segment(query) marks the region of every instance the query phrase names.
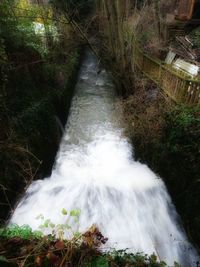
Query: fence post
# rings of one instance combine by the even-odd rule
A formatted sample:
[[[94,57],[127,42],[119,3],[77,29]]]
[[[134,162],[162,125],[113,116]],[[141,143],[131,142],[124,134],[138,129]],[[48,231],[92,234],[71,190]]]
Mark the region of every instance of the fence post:
[[[153,81],[159,85],[174,101],[179,103],[196,104],[200,105],[200,80],[194,81],[188,79],[188,76],[182,72],[178,72],[163,65],[163,62],[159,62],[150,57],[145,55],[144,51],[141,50],[136,44],[133,51],[134,55],[134,64],[148,77]]]

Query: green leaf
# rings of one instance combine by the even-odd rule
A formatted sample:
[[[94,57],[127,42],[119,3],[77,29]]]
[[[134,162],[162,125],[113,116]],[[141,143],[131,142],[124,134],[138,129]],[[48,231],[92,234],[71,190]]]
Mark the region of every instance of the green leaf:
[[[48,228],[48,227],[50,223],[50,219],[46,219],[48,220],[45,220],[44,225],[44,227]]]
[[[67,215],[67,210],[63,208],[62,210],[62,214],[65,215]]]
[[[75,217],[79,217],[81,213],[81,211],[77,209],[72,210],[70,212],[70,216]]]

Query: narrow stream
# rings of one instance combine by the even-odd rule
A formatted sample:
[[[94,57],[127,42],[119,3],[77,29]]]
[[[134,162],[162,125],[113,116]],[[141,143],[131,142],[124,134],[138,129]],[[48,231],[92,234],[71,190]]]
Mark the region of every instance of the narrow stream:
[[[104,236],[109,238],[104,248],[128,249],[133,252],[154,253],[171,265],[176,261],[186,267],[195,266],[196,257],[195,252],[191,245],[187,242],[187,238],[177,222],[177,214],[164,184],[147,166],[135,161],[132,156],[131,146],[123,134],[119,121],[119,114],[115,106],[116,99],[111,78],[105,70],[98,72],[98,63],[95,57],[88,50],[81,69],[72,104],[70,115],[51,176],[43,180],[36,181],[32,183],[24,197],[19,204],[12,218],[10,223],[16,223],[20,225],[28,224],[34,229],[38,229],[42,222],[36,218],[40,213],[55,224],[64,224],[67,218],[60,212],[63,208],[67,210],[80,209],[81,213],[79,221],[74,230],[85,231],[93,224],[97,225]],[[52,232],[47,227],[45,233]]]

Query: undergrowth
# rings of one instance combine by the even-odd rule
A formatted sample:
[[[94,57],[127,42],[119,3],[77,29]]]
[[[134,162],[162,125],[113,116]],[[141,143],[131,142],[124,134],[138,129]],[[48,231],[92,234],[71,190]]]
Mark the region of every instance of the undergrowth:
[[[199,214],[200,204],[200,185],[199,181],[200,165],[200,116],[200,109],[198,106],[178,105],[172,102],[163,94],[161,90],[157,88],[150,82],[145,82],[145,79],[141,79],[136,85],[135,93],[127,98],[121,101],[120,104],[123,108],[126,125],[126,133],[132,141],[134,146],[134,154],[137,159],[149,165],[158,175],[164,179],[170,193],[183,222],[189,238],[200,248],[200,218]]]
[[[12,210],[16,200],[32,180],[45,177],[50,175],[53,163],[59,144],[62,134],[62,130],[58,124],[59,119],[64,126],[68,115],[71,100],[78,70],[82,43],[80,39],[74,31],[65,21],[61,14],[57,14],[49,4],[45,5],[31,4],[30,1],[19,0],[6,0],[0,2],[0,117],[0,160],[1,164],[0,175],[0,222],[4,222],[9,214]],[[33,26],[37,22],[41,22],[45,29],[43,34],[37,34]],[[54,32],[49,32],[48,28],[55,28],[59,38],[55,39]],[[56,20],[52,19],[56,16]]]
[[[24,267],[38,266],[39,267],[77,267],[81,266],[86,267],[159,267],[167,267],[166,263],[158,261],[158,259],[154,254],[149,256],[141,253],[132,254],[126,250],[113,250],[109,252],[103,252],[101,246],[105,244],[107,240],[103,236],[95,225],[94,225],[86,232],[78,236],[75,236],[68,240],[63,239],[59,239],[52,235],[44,236],[39,232],[32,231],[30,227],[26,226],[20,227],[16,225],[0,230],[0,266],[2,267],[6,266],[13,267],[17,266]],[[180,266],[176,262],[174,267]]]

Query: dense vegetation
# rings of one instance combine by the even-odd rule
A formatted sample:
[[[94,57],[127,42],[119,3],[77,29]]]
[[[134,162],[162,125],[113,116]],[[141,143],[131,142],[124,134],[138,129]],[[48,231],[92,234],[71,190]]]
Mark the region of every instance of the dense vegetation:
[[[200,133],[200,121],[199,117],[200,111],[199,107],[192,107],[184,105],[175,106],[169,99],[167,101],[155,86],[143,78],[144,82],[142,86],[139,80],[136,84],[136,92],[121,102],[124,112],[126,123],[126,133],[131,139],[135,147],[134,152],[137,159],[148,164],[155,172],[165,180],[167,186],[184,224],[189,237],[199,246],[200,242],[199,229],[200,229],[199,210],[199,195],[200,190],[199,186],[200,156],[200,145],[199,141]]]
[[[60,14],[56,14],[50,6],[44,7],[36,5],[29,5],[27,1],[12,1],[1,1],[0,6],[0,58],[1,62],[0,69],[1,76],[0,85],[0,117],[1,121],[0,138],[0,160],[1,164],[0,177],[0,218],[5,219],[16,198],[24,188],[34,179],[49,174],[61,136],[61,130],[58,126],[58,118],[64,125],[69,107],[79,61],[80,49],[80,40],[71,28],[66,22],[65,18]],[[36,27],[41,27],[38,31]]]
[[[129,253],[125,250],[108,252],[106,253],[101,251],[100,246],[106,243],[106,240],[99,231],[97,227],[93,226],[85,233],[79,235],[75,234],[71,240],[58,239],[51,235],[42,237],[39,232],[32,232],[30,228],[26,226],[20,229],[17,225],[10,228],[0,230],[0,262],[1,266],[9,267],[22,266],[35,266],[42,267],[49,266],[47,267],[65,266],[76,267],[80,266],[87,267],[126,267],[130,266],[137,267],[168,267],[164,262],[159,262],[155,255],[148,256],[141,253],[134,254]],[[175,263],[174,267],[178,267],[179,265]]]
[[[21,227],[17,225],[11,225],[7,227],[0,228],[0,262],[1,266],[8,266],[12,267],[19,266],[36,266],[40,267],[50,266],[54,267],[71,266],[75,267],[81,266],[90,267],[117,267],[115,266],[124,267],[130,266],[139,267],[163,267],[168,266],[162,261],[160,261],[156,255],[145,255],[141,253],[132,254],[127,250],[118,250],[113,249],[108,252],[102,250],[102,245],[106,245],[108,239],[103,236],[96,225],[92,225],[85,233],[80,233],[75,230],[74,226],[78,226],[79,222],[79,218],[81,211],[77,209],[72,210],[69,212],[63,208],[61,212],[63,217],[65,215],[65,223],[57,225],[53,223],[50,219],[47,219],[41,214],[36,218],[42,222],[38,231],[33,231],[29,226],[25,225]],[[48,230],[49,234],[44,236],[43,231]],[[174,263],[174,267],[178,267],[178,263]]]
[[[200,133],[200,109],[196,107],[179,106],[166,113],[165,122],[160,142],[154,141],[149,143],[146,148],[145,157],[150,163],[153,168],[164,178],[175,203],[182,218],[189,236],[200,246],[200,237],[199,233],[200,225],[200,216],[199,212],[200,194],[199,178],[200,166],[199,164],[200,160],[200,145],[199,141]]]

